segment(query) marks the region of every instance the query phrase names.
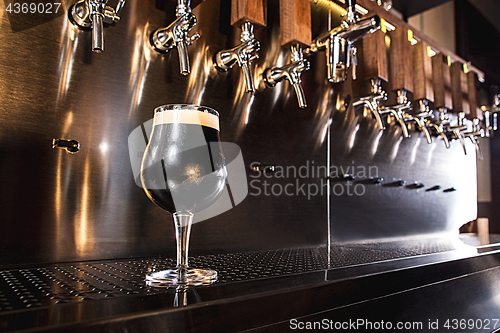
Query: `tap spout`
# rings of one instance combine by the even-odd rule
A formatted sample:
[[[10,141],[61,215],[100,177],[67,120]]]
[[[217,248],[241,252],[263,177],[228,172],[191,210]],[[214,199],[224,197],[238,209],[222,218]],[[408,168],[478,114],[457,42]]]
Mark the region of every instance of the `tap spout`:
[[[120,14],[125,4],[125,0],[120,0],[116,9],[106,5],[108,0],[80,0],[71,6],[68,13],[68,17],[71,23],[84,30],[92,30],[92,51],[99,53],[104,52],[104,23],[110,24],[120,20]]]
[[[291,62],[285,66],[269,68],[265,70],[263,74],[265,83],[270,87],[274,87],[279,82],[285,79],[288,80],[294,89],[298,100],[299,107],[303,108],[307,107],[305,96],[301,83],[301,74],[302,72],[310,69],[310,65],[309,61],[304,59],[301,46],[299,45],[295,45],[291,47]]]
[[[179,1],[179,5],[177,7],[177,19],[165,28],[156,29],[151,35],[150,42],[155,50],[161,53],[168,53],[173,47],[177,47],[179,59],[180,73],[187,76],[190,72],[190,66],[187,46],[191,44],[201,36],[197,33],[192,36],[188,35],[190,30],[196,25],[197,21],[196,16],[189,10],[189,1]]]
[[[253,93],[255,90],[252,74],[250,69],[251,61],[259,58],[257,53],[260,49],[260,42],[254,38],[253,29],[253,24],[246,22],[242,27],[242,31],[240,39],[242,43],[230,49],[217,52],[214,56],[214,64],[217,69],[225,72],[231,68],[236,64],[242,69],[245,80],[247,92]]]

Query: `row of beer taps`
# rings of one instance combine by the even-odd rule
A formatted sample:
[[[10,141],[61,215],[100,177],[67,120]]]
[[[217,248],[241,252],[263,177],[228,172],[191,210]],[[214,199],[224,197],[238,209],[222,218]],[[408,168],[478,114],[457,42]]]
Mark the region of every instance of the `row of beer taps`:
[[[465,154],[467,154],[465,140],[469,139],[474,145],[480,159],[482,159],[478,138],[491,136],[496,126],[496,115],[500,108],[500,95],[496,96],[493,107],[489,110],[483,110],[482,119],[474,118],[471,122],[467,121],[463,112],[458,113],[456,124],[452,124],[446,108],[431,111],[427,100],[418,100],[418,112],[409,113],[413,108],[407,96],[407,91],[403,89],[397,90],[397,104],[383,107],[382,102],[387,100],[387,94],[382,88],[380,79],[376,78],[370,81],[371,93],[367,96],[360,98],[353,103],[354,107],[362,105],[367,108],[375,118],[379,130],[385,130],[384,117],[392,116],[401,127],[403,137],[408,138],[410,134],[407,124],[414,123],[419,130],[424,133],[427,142],[431,144],[433,134],[442,138],[446,147],[450,148],[450,142],[454,140],[461,142]],[[327,80],[335,83],[345,81],[350,69],[354,80],[356,75],[357,50],[353,43],[381,28],[381,21],[378,15],[363,19],[358,18],[355,8],[356,0],[346,0],[347,13],[340,25],[314,39],[310,47],[303,51],[302,46],[298,44],[290,46],[290,62],[284,66],[265,69],[262,74],[265,85],[272,87],[284,80],[289,81],[295,91],[299,106],[304,109],[307,105],[301,82],[301,74],[310,68],[310,62],[304,58],[304,54],[308,55],[321,51],[326,52]],[[190,74],[190,66],[187,47],[200,38],[200,34],[189,35],[191,29],[196,26],[197,20],[190,7],[190,0],[178,0],[176,11],[176,19],[166,27],[155,30],[150,37],[151,46],[160,53],[166,53],[175,47],[178,52],[181,75]],[[68,15],[72,23],[82,29],[92,30],[92,49],[96,52],[104,51],[103,23],[114,23],[120,20],[119,16],[125,4],[125,0],[119,0],[116,9],[106,5],[108,0],[80,0],[70,7]],[[218,51],[213,57],[214,66],[220,71],[227,71],[237,64],[242,70],[247,92],[253,93],[255,89],[251,68],[252,61],[259,58],[260,43],[255,37],[253,24],[247,21],[241,25],[240,44],[229,49]]]

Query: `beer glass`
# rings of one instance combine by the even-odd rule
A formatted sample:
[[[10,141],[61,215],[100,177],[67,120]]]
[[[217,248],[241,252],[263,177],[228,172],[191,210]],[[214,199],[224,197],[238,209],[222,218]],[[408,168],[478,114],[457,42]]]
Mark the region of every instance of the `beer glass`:
[[[148,285],[164,285],[168,286],[209,284],[217,280],[217,272],[213,270],[188,267],[188,254],[190,233],[194,215],[215,203],[224,190],[227,174],[225,159],[220,141],[218,112],[208,107],[179,104],[161,106],[155,109],[153,128],[143,158],[141,166],[141,180],[142,186],[150,200],[165,210],[173,214],[176,235],[177,249],[177,264],[175,269],[149,273],[146,277]]]

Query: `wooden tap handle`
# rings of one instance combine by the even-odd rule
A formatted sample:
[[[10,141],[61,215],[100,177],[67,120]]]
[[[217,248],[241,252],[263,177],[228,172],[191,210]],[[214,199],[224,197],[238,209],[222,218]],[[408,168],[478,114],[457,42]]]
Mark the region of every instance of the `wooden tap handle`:
[[[482,119],[482,113],[480,108],[481,100],[479,90],[479,82],[477,74],[471,71],[467,73],[468,87],[468,98],[469,102],[470,112],[467,116],[468,119],[478,118]]]
[[[305,47],[309,47],[311,44],[311,6],[309,0],[280,0],[280,41],[282,46],[289,47],[296,44],[300,44]]]
[[[249,22],[258,27],[265,27],[267,18],[267,0],[232,0],[231,5],[231,25],[240,28],[245,22]]]
[[[402,89],[413,93],[413,77],[412,54],[410,36],[412,34],[410,30],[403,26],[399,26],[388,34],[391,38],[390,55],[390,77],[389,81],[391,90],[396,91]]]
[[[434,93],[434,108],[445,108],[449,110],[453,107],[452,101],[451,84],[451,73],[450,69],[449,58],[445,55],[440,53],[432,57],[432,66]]]
[[[429,45],[424,41],[422,41],[412,46],[413,66],[413,98],[415,101],[422,100],[434,101],[433,79],[432,64],[432,59],[430,58],[428,49]]]
[[[383,31],[379,30],[362,38],[363,48],[363,59],[364,79],[369,80],[375,78],[381,79],[387,82],[388,78],[387,53],[387,49],[385,39],[386,35]]]
[[[458,61],[451,64],[451,84],[452,92],[453,112],[456,113],[463,112],[468,115],[470,112],[468,97],[468,83],[467,76],[464,70],[464,64]]]

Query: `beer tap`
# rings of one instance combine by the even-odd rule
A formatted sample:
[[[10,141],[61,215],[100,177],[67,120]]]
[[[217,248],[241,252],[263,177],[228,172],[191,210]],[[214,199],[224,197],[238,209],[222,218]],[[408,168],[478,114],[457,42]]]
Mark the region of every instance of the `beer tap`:
[[[451,63],[451,87],[453,108],[452,111],[457,114],[457,124],[453,126],[449,125],[447,126],[447,130],[453,133],[452,139],[458,139],[462,145],[465,154],[467,155],[467,151],[463,134],[462,132],[467,131],[466,114],[470,114],[470,108],[468,100],[468,84],[465,69],[465,64],[458,62]]]
[[[241,37],[240,40],[242,43],[232,49],[224,50],[217,52],[214,57],[215,66],[222,71],[226,71],[233,67],[237,63],[238,65],[243,71],[246,84],[246,91],[252,93],[255,91],[252,74],[250,70],[251,61],[259,58],[257,53],[260,49],[260,42],[255,39],[253,32],[254,28],[252,23],[246,22],[242,27]]]
[[[281,46],[290,47],[291,53],[291,61],[286,65],[279,67],[268,68],[263,72],[264,81],[268,87],[273,87],[285,78],[293,87],[297,96],[298,102],[300,108],[305,108],[307,105],[301,83],[301,72],[311,69],[309,61],[303,58],[302,45],[309,46],[311,42],[311,13],[309,0],[280,0],[280,42]]]
[[[499,111],[500,113],[500,94],[495,94],[493,104],[490,110],[487,110],[487,109],[483,111],[483,121],[484,135],[488,138],[493,137],[494,133],[497,129],[497,115]]]
[[[379,16],[375,15],[365,19],[359,20],[355,12],[356,0],[347,0],[347,18],[337,27],[313,40],[311,46],[305,53],[314,53],[322,50],[326,50],[327,64],[327,77],[330,82],[336,83],[345,81],[347,77],[347,71],[352,64],[353,80],[356,77],[357,51],[353,43],[369,34],[373,33],[381,27],[381,21]]]
[[[405,121],[408,122],[412,121],[416,123],[417,127],[423,132],[426,138],[427,143],[430,144],[432,143],[432,138],[428,130],[427,125],[427,119],[432,117],[432,112],[429,107],[427,98],[418,100],[419,106],[419,110],[417,114],[413,114],[405,113]]]
[[[196,40],[200,38],[199,32],[191,36],[188,35],[189,31],[196,25],[197,21],[196,16],[191,11],[190,4],[190,0],[178,0],[178,4],[176,8],[176,20],[166,27],[155,30],[151,35],[150,42],[153,48],[160,53],[168,53],[173,47],[177,47],[178,54],[179,58],[180,72],[183,75],[188,75],[190,72],[190,67],[189,58],[187,50],[187,46],[191,45]]]
[[[390,54],[390,77],[389,81],[391,90],[396,92],[397,97],[396,102],[397,104],[393,106],[388,106],[381,108],[381,114],[392,115],[400,125],[403,133],[403,137],[409,138],[410,136],[406,123],[406,118],[407,111],[412,110],[411,102],[408,100],[407,93],[413,91],[413,70],[412,61],[411,38],[412,32],[403,26],[400,26],[389,33],[391,39]]]
[[[303,90],[301,84],[301,74],[302,72],[310,69],[310,65],[309,61],[303,58],[302,48],[299,43],[291,47],[291,62],[285,66],[266,69],[263,75],[265,83],[270,87],[274,87],[276,84],[284,79],[288,80],[294,89],[298,100],[299,108],[305,108],[307,106]]]
[[[104,52],[104,40],[103,23],[111,24],[120,20],[120,14],[125,4],[125,0],[120,0],[117,5],[116,9],[106,5],[108,0],[80,0],[74,4],[69,8],[68,17],[71,22],[79,28],[83,30],[92,30],[92,51],[98,53]]]
[[[448,124],[445,128],[446,131],[451,133],[452,134],[451,138],[459,140],[463,148],[464,154],[467,155],[467,151],[464,138],[462,132],[467,130],[467,126],[465,122],[466,121],[465,114],[464,112],[459,112],[457,116],[457,124],[453,126],[449,125]]]

